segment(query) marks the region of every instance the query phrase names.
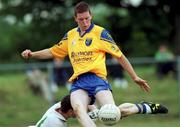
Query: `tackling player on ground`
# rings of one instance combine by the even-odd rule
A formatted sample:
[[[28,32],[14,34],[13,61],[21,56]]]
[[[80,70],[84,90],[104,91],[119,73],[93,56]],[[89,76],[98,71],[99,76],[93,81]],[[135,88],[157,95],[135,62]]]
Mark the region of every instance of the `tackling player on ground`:
[[[28,126],[31,127],[66,127],[67,125],[67,120],[70,118],[74,118],[76,117],[70,102],[70,95],[65,95],[61,101],[55,104],[49,108],[35,126]],[[134,114],[141,113],[155,114],[158,113],[166,113],[169,111],[163,106],[158,105],[156,104],[143,102],[138,104],[128,103],[124,103],[119,106],[119,108],[121,112],[121,118]],[[89,117],[94,121],[95,121],[98,119],[98,115],[99,109],[94,105],[88,105],[89,112],[88,113]],[[144,104],[146,104],[150,105],[151,109],[147,113],[143,107]],[[158,106],[162,107],[160,108],[156,107]],[[154,108],[156,109],[153,109]]]

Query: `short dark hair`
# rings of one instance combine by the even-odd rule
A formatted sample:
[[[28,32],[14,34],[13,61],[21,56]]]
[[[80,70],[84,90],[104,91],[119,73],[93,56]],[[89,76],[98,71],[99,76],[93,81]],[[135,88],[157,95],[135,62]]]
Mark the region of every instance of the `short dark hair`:
[[[61,110],[63,113],[67,113],[70,109],[73,109],[70,101],[70,95],[67,95],[66,97],[65,95],[61,101]]]
[[[76,17],[77,15],[77,13],[81,13],[89,11],[90,15],[91,13],[90,8],[88,3],[87,3],[83,1],[82,1],[78,3],[77,3],[74,9],[74,13]]]

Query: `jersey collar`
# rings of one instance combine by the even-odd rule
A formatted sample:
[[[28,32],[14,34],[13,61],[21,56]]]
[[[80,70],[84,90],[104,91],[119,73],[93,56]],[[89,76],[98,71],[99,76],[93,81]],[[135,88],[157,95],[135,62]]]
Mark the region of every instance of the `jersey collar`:
[[[91,24],[88,29],[87,29],[83,35],[80,36],[82,37],[87,33],[88,33],[93,29],[94,25],[94,23],[91,23]],[[77,30],[79,32],[79,36],[81,31],[80,28],[81,27],[78,27]]]

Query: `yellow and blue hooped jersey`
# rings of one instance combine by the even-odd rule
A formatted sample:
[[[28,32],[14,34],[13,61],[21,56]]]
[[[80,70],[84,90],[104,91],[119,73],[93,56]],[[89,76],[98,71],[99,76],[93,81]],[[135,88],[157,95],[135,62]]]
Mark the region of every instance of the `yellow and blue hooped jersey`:
[[[107,73],[105,62],[106,57],[105,54],[108,53],[116,57],[121,57],[122,53],[107,30],[101,27],[94,24],[91,24],[91,25],[86,31],[83,35],[80,35],[80,30],[78,27],[71,30],[66,34],[64,36],[60,42],[52,47],[50,49],[54,57],[61,58],[63,58],[68,55],[74,71],[74,73],[69,80],[71,82],[75,79],[80,75],[87,72],[91,72],[104,79],[106,79]]]

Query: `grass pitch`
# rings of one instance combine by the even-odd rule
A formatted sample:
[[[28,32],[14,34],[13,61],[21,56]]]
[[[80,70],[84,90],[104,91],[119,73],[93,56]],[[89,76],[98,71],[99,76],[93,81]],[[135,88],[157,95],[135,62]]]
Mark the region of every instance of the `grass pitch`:
[[[178,100],[178,87],[177,80],[173,79],[171,75],[162,80],[158,80],[155,75],[155,71],[153,67],[139,67],[135,69],[138,74],[143,78],[147,80],[151,87],[151,93],[144,93],[136,84],[131,81],[127,75],[127,78],[129,85],[127,89],[113,88],[113,93],[116,103],[119,104],[126,102],[130,102],[134,103],[139,102],[143,100],[157,102],[164,104],[169,108],[169,114],[165,115],[145,115],[139,114],[124,118],[117,124],[112,127],[176,127],[180,126],[180,118],[179,116],[180,112]],[[24,127],[35,124],[39,120],[42,115],[50,106],[42,97],[33,95],[27,86],[25,77],[24,72],[10,72],[6,73],[1,73],[0,80],[0,127]],[[61,87],[56,95],[55,94],[56,98],[60,98],[64,95],[69,93],[67,89],[63,87]],[[68,122],[68,127],[80,127],[80,126],[76,119],[70,119]],[[98,127],[106,127],[100,123],[96,123]]]

